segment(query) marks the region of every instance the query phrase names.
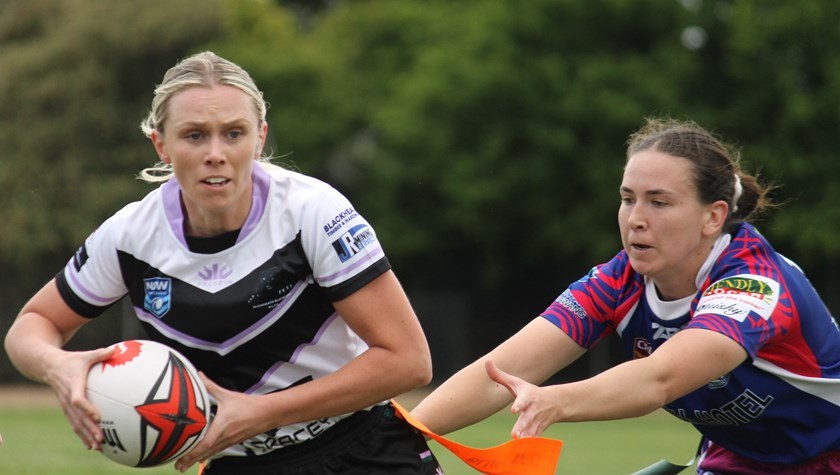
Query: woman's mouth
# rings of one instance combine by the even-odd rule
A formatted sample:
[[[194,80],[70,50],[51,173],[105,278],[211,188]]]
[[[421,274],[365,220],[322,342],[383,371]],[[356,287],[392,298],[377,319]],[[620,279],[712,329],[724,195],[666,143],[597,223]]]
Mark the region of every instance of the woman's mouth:
[[[220,186],[225,184],[231,180],[225,178],[219,177],[212,177],[204,180],[203,179],[203,183],[213,186]]]

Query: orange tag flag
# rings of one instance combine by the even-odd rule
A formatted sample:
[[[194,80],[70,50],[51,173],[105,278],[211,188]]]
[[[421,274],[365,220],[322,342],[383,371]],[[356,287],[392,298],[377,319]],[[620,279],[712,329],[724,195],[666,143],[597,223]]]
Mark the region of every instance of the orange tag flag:
[[[518,439],[514,439],[492,448],[480,449],[458,444],[432,432],[422,423],[415,418],[396,401],[392,400],[394,406],[399,414],[411,425],[443,446],[467,464],[482,473],[490,475],[554,475],[562,446],[563,442],[559,440],[540,437],[533,437]]]

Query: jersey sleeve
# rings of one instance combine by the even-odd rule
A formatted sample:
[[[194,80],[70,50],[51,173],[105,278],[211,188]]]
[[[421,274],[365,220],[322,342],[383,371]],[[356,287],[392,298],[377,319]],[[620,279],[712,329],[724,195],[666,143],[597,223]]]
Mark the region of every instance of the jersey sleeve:
[[[615,331],[620,318],[624,317],[637,300],[642,287],[634,278],[625,254],[621,252],[609,262],[592,268],[588,274],[571,284],[541,315],[556,325],[582,347],[588,349],[594,346],[601,338]]]
[[[71,308],[81,315],[90,318],[96,317],[122,298],[128,291],[121,274],[118,259],[116,239],[125,210],[105,221],[99,228],[89,235],[64,268],[56,277],[56,281],[60,295]]]
[[[741,345],[754,360],[761,347],[778,334],[785,333],[793,318],[793,310],[789,305],[787,293],[779,280],[778,274],[774,272],[767,272],[762,275],[755,273],[738,272],[719,278],[704,290],[693,313],[692,318],[686,328],[702,328],[726,335]]]
[[[310,200],[306,205],[302,235],[302,244],[315,280],[325,291],[328,297],[334,302],[348,296],[388,270],[390,266],[380,243],[373,228],[354,208],[347,198],[332,187],[326,186],[319,193],[317,199]]]
[[[718,332],[731,338],[742,346],[753,360],[768,342],[783,338],[799,325],[797,311],[785,277],[785,270],[790,279],[806,279],[799,269],[791,267],[787,261],[781,258],[763,238],[750,227],[745,227],[734,239],[721,256],[703,285],[696,305],[692,310],[692,317],[686,328],[700,328]]]

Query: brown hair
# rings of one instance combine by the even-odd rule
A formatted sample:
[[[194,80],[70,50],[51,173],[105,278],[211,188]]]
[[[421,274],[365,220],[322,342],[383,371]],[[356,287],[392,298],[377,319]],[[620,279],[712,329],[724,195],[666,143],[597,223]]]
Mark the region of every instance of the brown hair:
[[[719,139],[713,134],[691,121],[680,121],[672,119],[647,118],[641,128],[630,136],[628,142],[627,159],[640,151],[653,150],[689,160],[693,163],[694,180],[701,202],[708,204],[721,200],[729,203],[730,209],[725,225],[725,230],[730,230],[739,224],[760,217],[775,206],[768,195],[774,186],[761,184],[757,177],[743,170],[740,166],[740,154],[737,149]]]

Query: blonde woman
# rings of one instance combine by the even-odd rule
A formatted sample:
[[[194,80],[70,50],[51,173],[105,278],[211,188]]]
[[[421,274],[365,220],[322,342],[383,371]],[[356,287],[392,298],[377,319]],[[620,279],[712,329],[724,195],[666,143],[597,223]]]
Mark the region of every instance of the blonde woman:
[[[149,337],[177,349],[206,375],[205,382],[216,404],[215,416],[204,439],[174,465],[182,472],[197,462],[207,460],[205,474],[442,474],[423,438],[394,413],[388,399],[430,382],[432,359],[420,324],[389,264],[372,227],[342,194],[321,181],[261,161],[267,130],[265,101],[250,76],[241,67],[208,51],[183,60],[168,71],[155,92],[150,113],[141,125],[161,160],[159,165],[142,172],[141,177],[162,184],[140,201],[128,205],[104,222],[85,242],[63,270],[26,304],[6,336],[6,351],[22,374],[53,387],[75,432],[89,449],[98,449],[104,441],[95,410],[85,398],[85,379],[89,366],[110,356],[106,349],[72,352],[61,349],[75,331],[127,295]]]

